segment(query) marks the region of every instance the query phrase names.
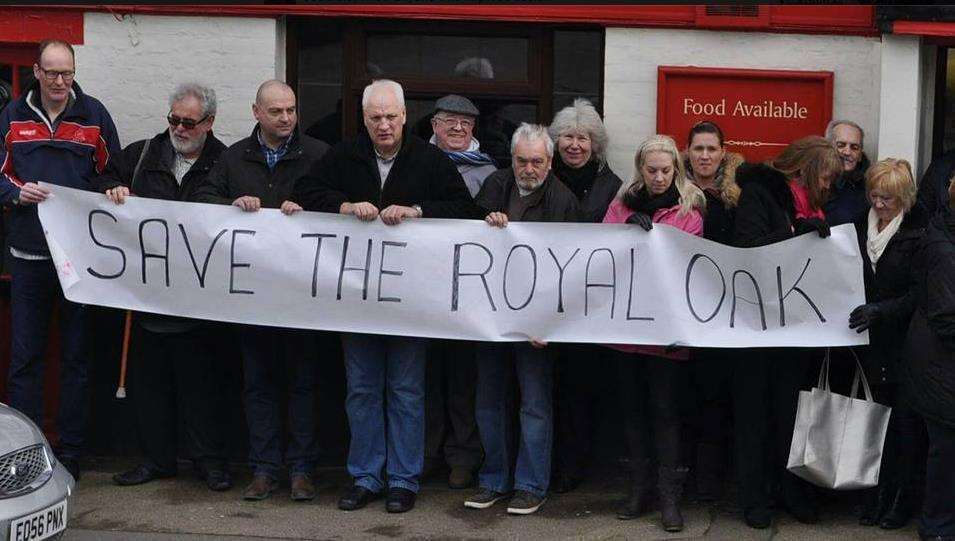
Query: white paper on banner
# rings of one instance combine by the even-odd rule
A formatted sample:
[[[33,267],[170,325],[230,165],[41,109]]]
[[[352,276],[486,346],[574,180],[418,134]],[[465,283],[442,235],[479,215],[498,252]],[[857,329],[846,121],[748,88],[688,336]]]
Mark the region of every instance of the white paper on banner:
[[[778,346],[840,346],[867,343],[869,336],[847,329],[849,311],[864,302],[861,260],[854,227],[836,226],[827,240],[811,234],[762,248],[742,249],[719,245],[663,225],[647,231],[625,224],[574,224],[512,223],[500,230],[477,220],[410,219],[397,226],[361,222],[350,216],[303,212],[288,217],[273,209],[247,213],[235,207],[132,198],[116,206],[100,195],[56,186],[57,196],[38,206],[43,225],[69,253],[78,281],[64,284],[65,296],[75,302],[238,323],[383,334],[514,342],[532,337],[553,341],[731,347]]]
[[[48,248],[63,290],[67,291],[80,280],[78,276],[75,268],[69,256],[65,253],[55,237],[49,231],[44,230]]]

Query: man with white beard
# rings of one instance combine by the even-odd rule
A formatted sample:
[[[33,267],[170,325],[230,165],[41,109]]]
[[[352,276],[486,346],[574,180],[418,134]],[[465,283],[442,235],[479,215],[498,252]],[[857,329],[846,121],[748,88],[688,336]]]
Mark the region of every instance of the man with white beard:
[[[213,361],[216,357],[210,338],[210,323],[197,320],[137,312],[134,318],[138,325],[136,350],[140,358],[131,371],[130,398],[134,400],[140,443],[145,460],[133,469],[114,475],[114,483],[124,486],[142,484],[157,478],[175,476],[177,464],[177,410],[184,416],[188,443],[197,467],[210,490],[221,491],[232,488],[232,480],[226,468],[221,419],[215,419],[217,394],[209,391],[215,389]],[[211,133],[217,109],[216,95],[213,89],[194,83],[178,85],[169,98],[168,128],[153,138],[134,142],[123,150],[123,183],[129,187],[129,195],[177,201],[188,201],[198,185],[202,183],[226,147]],[[126,195],[117,189],[106,193],[116,204],[124,201]]]

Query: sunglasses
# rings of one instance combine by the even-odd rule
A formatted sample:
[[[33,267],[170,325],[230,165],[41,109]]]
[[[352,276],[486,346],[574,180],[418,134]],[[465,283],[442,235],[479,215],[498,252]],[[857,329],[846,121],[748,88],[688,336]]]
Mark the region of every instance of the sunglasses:
[[[192,129],[207,120],[210,116],[210,115],[203,116],[200,120],[195,120],[188,118],[182,118],[170,113],[167,117],[167,120],[170,126],[174,128],[181,124],[186,129]]]

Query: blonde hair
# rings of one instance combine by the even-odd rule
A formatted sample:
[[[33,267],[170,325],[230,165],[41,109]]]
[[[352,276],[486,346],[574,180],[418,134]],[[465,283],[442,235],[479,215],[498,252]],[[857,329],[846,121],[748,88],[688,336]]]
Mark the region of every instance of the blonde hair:
[[[663,152],[670,155],[673,168],[673,182],[679,194],[680,215],[684,215],[695,209],[705,212],[706,198],[701,189],[687,179],[684,165],[675,142],[671,137],[657,134],[649,137],[638,147],[634,160],[636,170],[632,179],[621,186],[617,197],[621,198],[628,192],[635,194],[644,188],[646,184],[642,175],[642,168],[649,153],[654,152]]]
[[[816,209],[822,208],[826,199],[826,191],[820,184],[819,179],[828,176],[835,181],[843,171],[843,163],[833,144],[825,138],[818,136],[808,136],[795,141],[787,146],[779,156],[772,160],[770,165],[781,172],[789,179],[800,178],[807,188],[812,206]]]
[[[865,182],[866,194],[876,189],[882,189],[898,199],[904,213],[908,211],[915,205],[917,194],[917,187],[914,181],[909,162],[903,159],[886,158],[869,167],[865,174]]]

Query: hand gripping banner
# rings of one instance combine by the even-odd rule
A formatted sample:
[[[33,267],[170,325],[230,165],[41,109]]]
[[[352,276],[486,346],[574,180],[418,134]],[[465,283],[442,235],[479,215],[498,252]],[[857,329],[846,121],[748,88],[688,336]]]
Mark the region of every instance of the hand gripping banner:
[[[274,209],[248,213],[236,207],[132,198],[117,206],[100,194],[53,186],[55,195],[38,208],[65,296],[73,302],[236,323],[368,333],[491,341],[518,341],[532,338],[562,342],[619,343],[719,347],[838,346],[869,343],[867,335],[847,329],[848,313],[864,301],[861,259],[853,226],[837,226],[825,240],[812,233],[764,248],[740,249],[716,244],[661,224],[648,232],[631,225],[512,223],[502,230],[476,220],[417,219],[393,226],[333,214],[302,212],[287,217]]]

